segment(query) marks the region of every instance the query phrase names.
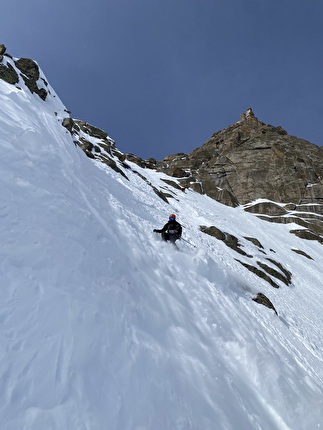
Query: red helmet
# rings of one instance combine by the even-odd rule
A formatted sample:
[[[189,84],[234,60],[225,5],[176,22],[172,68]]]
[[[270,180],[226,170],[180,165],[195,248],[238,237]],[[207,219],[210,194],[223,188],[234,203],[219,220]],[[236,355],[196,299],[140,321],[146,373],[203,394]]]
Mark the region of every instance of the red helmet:
[[[169,220],[175,220],[176,219],[176,215],[172,213],[172,214],[169,215]]]

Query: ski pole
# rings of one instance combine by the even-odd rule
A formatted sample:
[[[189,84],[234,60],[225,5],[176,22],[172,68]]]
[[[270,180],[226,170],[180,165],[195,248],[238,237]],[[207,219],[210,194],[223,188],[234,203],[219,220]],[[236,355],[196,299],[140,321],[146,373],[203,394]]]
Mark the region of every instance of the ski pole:
[[[195,248],[196,248],[196,246],[185,239],[183,238],[180,239],[184,241],[187,243]]]

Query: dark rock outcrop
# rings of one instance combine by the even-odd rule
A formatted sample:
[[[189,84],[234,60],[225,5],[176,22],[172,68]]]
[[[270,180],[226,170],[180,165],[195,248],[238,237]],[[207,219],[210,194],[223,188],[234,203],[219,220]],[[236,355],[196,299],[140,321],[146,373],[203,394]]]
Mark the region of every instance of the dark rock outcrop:
[[[205,226],[200,226],[200,230],[205,233],[216,238],[217,239],[222,241],[229,247],[238,253],[244,256],[251,257],[240,247],[242,246],[238,239],[234,236],[226,232],[223,232],[216,227],[214,226],[207,227]]]
[[[313,258],[309,255],[303,251],[301,250],[295,249],[293,249],[291,250],[300,255],[302,255],[308,259],[313,260]]]
[[[123,165],[123,167],[128,168],[125,161],[130,161],[141,167],[154,169],[156,167],[157,159],[151,158],[145,160],[133,154],[125,154],[121,152],[116,148],[115,143],[108,135],[105,131],[86,122],[69,117],[63,118],[62,125],[72,134],[75,144],[81,147],[89,158],[98,159],[113,168],[116,168],[114,157],[116,157]],[[120,170],[121,175],[125,174]],[[95,139],[95,143],[93,143],[93,138]]]
[[[143,167],[148,167],[156,165],[156,159],[142,160],[141,158],[131,154],[124,154],[117,149],[114,141],[110,138],[106,132],[84,121],[74,119],[70,117],[63,118],[62,125],[71,133],[75,145],[79,146],[89,158],[101,161],[102,162],[127,179],[128,178],[124,170],[130,169],[129,161]],[[169,203],[168,198],[173,196],[168,193],[156,188],[150,181],[133,168],[132,171],[142,178],[165,203]]]
[[[46,100],[48,93],[46,88],[48,85],[44,79],[40,79],[40,73],[39,68],[36,62],[30,59],[26,58],[21,58],[13,61],[11,56],[6,53],[6,49],[5,45],[1,44],[0,47],[0,79],[14,85],[19,82],[19,75],[21,76],[29,90],[33,93],[37,94],[42,100]],[[4,56],[7,56],[10,60],[5,61]]]
[[[37,64],[33,60],[26,58],[21,58],[14,62],[16,66],[21,72],[21,75],[26,85],[32,93],[35,93],[39,95],[39,97],[45,100],[47,96],[47,91],[43,88],[39,88],[38,83],[40,76],[39,68]]]
[[[278,315],[278,314],[274,306],[270,300],[262,293],[258,293],[256,297],[251,300],[255,301],[257,303],[262,304],[262,305],[267,307],[270,309],[274,310],[275,314]]]
[[[0,62],[2,62],[3,58],[4,53],[5,55],[6,49],[6,48],[4,44],[0,44]]]
[[[17,73],[13,67],[12,68],[11,64],[3,65],[5,64],[0,64],[0,79],[1,79],[9,83],[10,84],[17,84],[19,81],[19,77]]]
[[[114,141],[110,138],[106,132],[84,121],[73,119],[69,117],[63,119],[62,124],[72,135],[74,143],[82,149],[89,158],[96,159],[107,165],[120,174],[128,179],[126,175],[117,163],[115,157],[120,161],[123,162],[125,157],[115,147]]]

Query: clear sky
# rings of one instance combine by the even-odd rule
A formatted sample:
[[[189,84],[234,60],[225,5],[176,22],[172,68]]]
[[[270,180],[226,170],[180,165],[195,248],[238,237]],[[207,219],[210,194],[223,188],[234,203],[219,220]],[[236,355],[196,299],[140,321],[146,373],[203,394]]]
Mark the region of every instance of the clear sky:
[[[213,133],[239,120],[241,114],[251,105],[257,118],[266,123],[284,127],[289,133],[323,146],[323,93],[323,0],[75,0],[12,0],[1,5],[0,24],[0,41],[14,57],[26,57],[35,59],[74,118],[82,119],[105,130],[113,138],[121,151],[134,153],[144,158],[153,157],[160,159],[167,155],[179,152],[188,153],[205,142]]]

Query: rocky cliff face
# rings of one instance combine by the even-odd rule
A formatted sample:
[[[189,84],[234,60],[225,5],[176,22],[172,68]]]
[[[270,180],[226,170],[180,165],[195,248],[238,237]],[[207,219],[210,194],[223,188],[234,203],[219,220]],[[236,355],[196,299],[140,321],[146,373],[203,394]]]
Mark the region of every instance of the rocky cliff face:
[[[245,115],[241,115],[241,120],[223,130],[216,133],[204,144],[187,155],[183,154],[168,157],[158,164],[158,169],[172,176],[180,178],[183,185],[191,187],[200,192],[207,194],[225,204],[234,206],[249,203],[258,199],[266,199],[281,203],[292,203],[297,204],[316,203],[323,204],[323,148],[289,135],[282,128],[265,124],[257,119],[250,108]]]

